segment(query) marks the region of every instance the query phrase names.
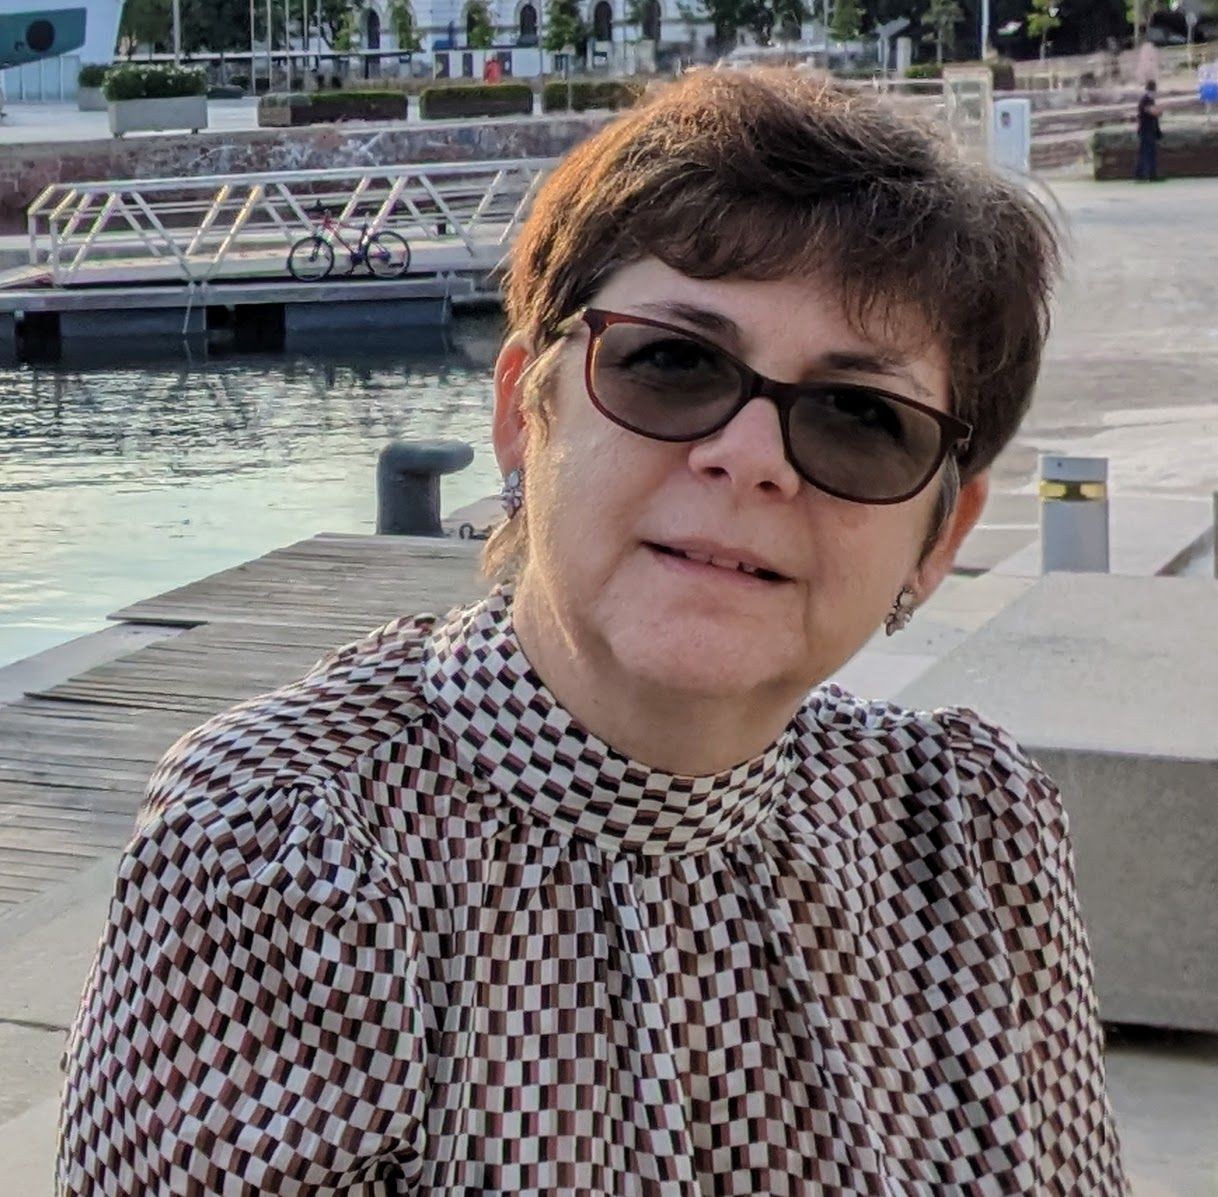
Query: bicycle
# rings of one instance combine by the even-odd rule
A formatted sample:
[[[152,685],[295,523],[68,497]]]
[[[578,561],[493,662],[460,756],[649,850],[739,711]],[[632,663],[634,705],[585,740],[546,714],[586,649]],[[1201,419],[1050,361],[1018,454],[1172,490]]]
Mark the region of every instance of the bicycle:
[[[399,278],[406,274],[410,266],[411,254],[408,243],[399,234],[386,230],[370,234],[368,222],[359,227],[359,236],[353,246],[343,235],[342,229],[352,230],[357,226],[334,219],[327,207],[319,205],[311,211],[319,220],[314,232],[294,243],[289,252],[287,263],[289,272],[298,281],[319,281],[330,275],[335,265],[335,248],[332,242],[337,241],[349,257],[349,265],[345,273],[350,275],[358,264],[364,264],[373,276],[384,279]]]

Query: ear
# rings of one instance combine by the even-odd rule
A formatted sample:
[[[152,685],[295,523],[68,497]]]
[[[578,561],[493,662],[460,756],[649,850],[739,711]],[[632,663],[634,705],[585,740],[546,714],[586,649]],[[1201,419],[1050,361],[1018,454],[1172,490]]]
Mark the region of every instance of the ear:
[[[492,441],[497,461],[503,475],[523,465],[527,440],[527,424],[521,407],[524,375],[527,367],[534,360],[530,344],[522,332],[517,332],[508,337],[498,355],[494,369],[494,410],[492,428]]]
[[[919,566],[914,587],[920,603],[925,602],[938,587],[952,567],[962,543],[977,523],[984,509],[989,493],[989,473],[983,472],[962,485],[955,505],[934,546]]]

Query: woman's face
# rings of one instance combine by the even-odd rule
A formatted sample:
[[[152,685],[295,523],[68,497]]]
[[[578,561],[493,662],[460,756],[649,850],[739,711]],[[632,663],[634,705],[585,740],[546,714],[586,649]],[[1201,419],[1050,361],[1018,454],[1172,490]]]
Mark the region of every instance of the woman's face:
[[[777,408],[765,398],[752,400],[722,431],[690,444],[653,441],[618,427],[598,412],[587,396],[583,374],[589,329],[581,323],[559,349],[546,437],[538,436],[520,416],[518,375],[528,350],[509,343],[497,367],[496,451],[503,471],[524,464],[530,550],[518,589],[546,613],[560,637],[596,667],[622,672],[634,681],[706,699],[802,694],[846,663],[878,628],[903,585],[914,584],[921,599],[939,583],[966,528],[951,528],[938,551],[919,564],[939,488],[937,479],[912,500],[890,506],[869,506],[832,497],[804,481],[785,458]],[[858,331],[850,326],[833,291],[812,281],[694,280],[650,258],[619,269],[595,297],[594,307],[664,320],[711,339],[770,378],[785,381],[847,381],[873,385],[948,410],[948,382],[944,354],[913,328]],[[741,558],[781,575],[782,581],[760,580],[730,566]],[[689,309],[712,313],[723,330],[710,333],[690,320]],[[702,564],[673,555],[673,551],[712,556],[728,565]],[[966,487],[964,510],[976,496]]]

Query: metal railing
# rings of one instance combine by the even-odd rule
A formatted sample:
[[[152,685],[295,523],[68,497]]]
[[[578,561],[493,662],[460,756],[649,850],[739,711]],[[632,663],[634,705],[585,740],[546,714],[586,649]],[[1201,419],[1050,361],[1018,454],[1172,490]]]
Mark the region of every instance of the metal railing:
[[[65,183],[48,186],[27,210],[30,262],[56,287],[131,281],[203,283],[223,278],[285,274],[290,245],[316,228],[312,209],[323,203],[344,223],[367,225],[372,232],[390,228],[407,239],[412,249],[412,273],[481,273],[500,266],[545,174],[557,160],[536,158],[463,163],[434,163],[224,175],[204,177]]]

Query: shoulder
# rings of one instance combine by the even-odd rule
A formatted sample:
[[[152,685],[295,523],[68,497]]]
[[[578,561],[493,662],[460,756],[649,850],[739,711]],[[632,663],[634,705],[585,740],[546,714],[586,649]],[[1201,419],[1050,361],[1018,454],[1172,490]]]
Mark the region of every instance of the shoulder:
[[[914,803],[920,811],[937,811],[941,818],[966,824],[968,837],[976,843],[1003,841],[1035,855],[1053,852],[1066,836],[1066,820],[1058,789],[1035,760],[1006,729],[969,708],[954,707],[920,711],[890,703],[861,700],[833,685],[814,691],[798,716],[803,765],[813,797],[852,790],[856,802]]]
[[[310,788],[336,775],[377,744],[397,734],[421,716],[424,708],[419,696],[419,676],[423,647],[435,621],[431,615],[398,619],[345,646],[328,653],[307,674],[277,690],[236,705],[180,738],[166,753],[152,774],[139,822],[146,824],[185,799],[199,801],[241,792]]]

